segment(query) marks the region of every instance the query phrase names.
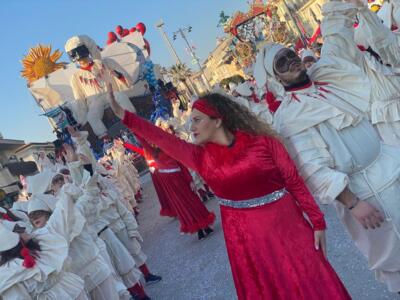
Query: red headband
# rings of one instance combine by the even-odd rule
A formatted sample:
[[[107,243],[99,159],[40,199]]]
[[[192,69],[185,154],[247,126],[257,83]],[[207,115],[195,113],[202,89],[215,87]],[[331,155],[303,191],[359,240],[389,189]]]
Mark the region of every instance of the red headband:
[[[195,109],[213,118],[223,119],[222,115],[210,104],[209,104],[207,100],[200,98],[193,103],[192,109]]]

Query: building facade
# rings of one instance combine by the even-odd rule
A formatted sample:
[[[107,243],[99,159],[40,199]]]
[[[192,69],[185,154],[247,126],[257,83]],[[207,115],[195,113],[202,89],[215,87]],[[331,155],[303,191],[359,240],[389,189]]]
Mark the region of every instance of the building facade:
[[[232,41],[233,37],[228,37],[219,42],[216,48],[212,51],[206,60],[203,65],[204,74],[211,86],[212,87],[220,82],[224,79],[231,77],[235,75],[245,76],[241,67],[234,58],[230,48]]]

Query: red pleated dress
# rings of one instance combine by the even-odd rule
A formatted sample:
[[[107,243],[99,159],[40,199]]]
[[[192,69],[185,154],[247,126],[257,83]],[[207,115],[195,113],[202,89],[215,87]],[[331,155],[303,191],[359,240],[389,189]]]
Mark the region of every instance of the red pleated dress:
[[[157,168],[154,175],[156,191],[163,197],[158,200],[164,204],[164,212],[162,206],[160,213],[170,214],[172,216],[176,216],[180,223],[180,231],[184,233],[194,233],[213,224],[215,220],[215,214],[207,209],[198,196],[191,190],[190,183],[192,180],[190,173],[185,167],[159,149],[151,146],[144,139],[138,138],[146,152],[149,152],[156,164]]]
[[[253,136],[243,132],[235,132],[235,143],[230,147],[211,143],[201,146],[189,144],[163,131],[132,113],[126,112],[123,123],[137,135],[156,145],[188,167],[198,172],[214,192],[221,200],[221,218],[227,250],[238,299],[303,300],[332,300],[351,299],[343,284],[321,251],[314,248],[314,230],[322,230],[326,228],[323,215],[313,198],[284,147],[278,139],[265,136]],[[284,189],[288,192],[274,202],[251,208],[246,207],[236,208],[224,205],[224,200],[246,203],[255,199],[259,199]],[[303,213],[307,214],[310,223],[304,218]]]

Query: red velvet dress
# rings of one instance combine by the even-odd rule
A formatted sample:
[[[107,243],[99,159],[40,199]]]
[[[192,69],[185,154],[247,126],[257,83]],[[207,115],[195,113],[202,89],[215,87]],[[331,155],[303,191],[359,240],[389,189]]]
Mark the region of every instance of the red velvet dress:
[[[209,211],[197,195],[190,189],[191,176],[188,170],[182,165],[172,158],[167,155],[160,149],[154,148],[141,138],[138,138],[144,149],[150,153],[151,157],[155,160],[157,167],[155,174],[156,183],[161,195],[160,202],[164,202],[172,215],[177,217],[180,223],[180,231],[184,233],[194,233],[213,224],[215,220],[215,214]]]
[[[160,205],[160,215],[163,216],[170,217],[174,217],[178,216],[176,214],[169,203],[168,197],[162,187],[162,185],[160,181],[159,174],[157,171],[158,166],[157,166],[153,157],[151,156],[150,151],[146,150],[144,150],[144,156],[147,162],[155,162],[148,166],[151,167],[155,168],[155,171],[150,173],[155,190],[157,194]]]
[[[292,300],[351,299],[339,278],[320,250],[315,250],[314,243],[313,230],[322,230],[326,227],[323,215],[298,173],[296,167],[282,144],[275,138],[264,136],[254,136],[241,132],[236,132],[234,145],[230,147],[209,143],[204,146],[198,146],[187,143],[165,132],[133,114],[126,112],[123,122],[137,135],[158,146],[168,154],[199,173],[218,197],[236,201],[253,199],[286,188],[287,194],[275,202],[254,208],[233,208],[221,205],[221,217],[227,250],[237,293],[239,299],[279,299]],[[311,224],[303,217],[303,212],[307,214]]]

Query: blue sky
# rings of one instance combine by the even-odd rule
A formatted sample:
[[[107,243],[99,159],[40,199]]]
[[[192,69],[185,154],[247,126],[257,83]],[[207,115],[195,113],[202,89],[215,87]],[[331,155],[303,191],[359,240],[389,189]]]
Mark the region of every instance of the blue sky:
[[[112,31],[119,24],[127,28],[133,27],[139,22],[145,23],[147,27],[146,38],[150,42],[153,62],[168,66],[174,63],[159,33],[154,26],[161,17],[165,23],[165,29],[172,41],[172,33],[178,28],[190,25],[194,28],[188,38],[197,47],[197,54],[201,60],[205,59],[210,51],[216,46],[216,37],[223,35],[222,29],[217,27],[219,16],[221,10],[230,15],[237,10],[247,11],[248,5],[246,0],[130,0],[109,1],[103,0],[96,1],[92,0],[0,0],[0,60],[0,102],[1,106],[0,125],[0,131],[5,138],[20,139],[30,142],[52,141],[55,137],[46,118],[40,115],[41,111],[34,101],[27,88],[25,79],[20,77],[21,66],[20,61],[29,48],[38,44],[51,44],[53,48],[63,50],[65,41],[70,37],[77,34],[86,34],[92,37],[100,46],[104,45],[107,38],[107,32]],[[182,40],[179,38],[173,43],[182,60],[195,69],[191,63]],[[68,57],[64,55],[61,60],[68,61]]]

